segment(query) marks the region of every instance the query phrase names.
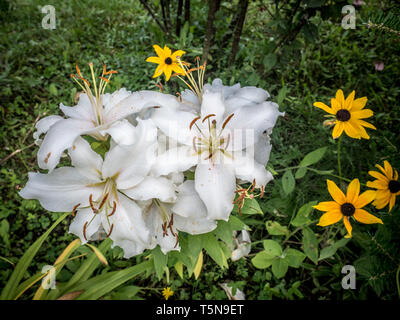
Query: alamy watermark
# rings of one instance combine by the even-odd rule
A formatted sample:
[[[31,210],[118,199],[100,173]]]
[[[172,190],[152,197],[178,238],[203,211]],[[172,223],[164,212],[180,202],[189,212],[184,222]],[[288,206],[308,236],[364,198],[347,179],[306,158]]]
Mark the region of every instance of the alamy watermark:
[[[347,5],[342,8],[342,14],[346,14],[345,15],[342,19],[341,24],[342,28],[347,30],[348,29],[355,29],[356,27],[356,14],[355,7],[351,5]]]
[[[350,265],[344,265],[341,271],[342,274],[347,274],[342,279],[341,285],[342,283],[342,288],[346,290],[351,289],[356,289],[356,271],[354,266]]]
[[[42,268],[41,272],[46,275],[43,277],[41,285],[43,289],[47,290],[48,289],[56,289],[56,269],[51,265],[46,265]]]

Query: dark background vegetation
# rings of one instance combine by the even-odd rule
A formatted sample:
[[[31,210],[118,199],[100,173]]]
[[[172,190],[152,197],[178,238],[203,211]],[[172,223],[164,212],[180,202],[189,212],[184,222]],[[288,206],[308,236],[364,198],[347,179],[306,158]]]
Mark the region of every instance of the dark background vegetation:
[[[207,79],[221,78],[227,86],[236,83],[261,87],[269,91],[286,116],[279,119],[272,135],[273,147],[269,167],[277,171],[274,181],[267,186],[266,196],[260,203],[265,215],[243,219],[252,227],[252,241],[268,238],[264,221],[277,220],[284,226],[304,203],[329,200],[329,195],[325,187],[327,176],[310,172],[296,182],[295,191],[286,197],[282,190],[281,175],[287,167],[297,166],[306,153],[327,145],[329,150],[318,164],[318,170],[336,170],[336,143],[331,137],[331,130],[322,125],[324,113],[312,105],[316,100],[328,103],[339,87],[347,94],[356,89],[356,97],[368,96],[368,106],[375,114],[370,120],[377,127],[376,131],[369,130],[372,139],[359,141],[344,138],[342,146],[342,164],[345,176],[350,179],[358,177],[363,184],[368,180],[368,170],[387,159],[395,168],[400,169],[399,52],[399,35],[376,28],[368,28],[367,23],[379,13],[384,17],[396,11],[397,1],[364,1],[364,5],[356,7],[357,22],[356,29],[344,30],[340,24],[342,18],[341,9],[348,1],[315,0],[253,1],[244,0],[228,1],[169,0],[159,1],[74,0],[14,1],[0,0],[0,115],[1,119],[0,144],[0,288],[4,286],[15,264],[25,251],[61,214],[44,211],[37,201],[24,200],[16,193],[26,184],[28,171],[38,170],[36,159],[37,146],[33,144],[32,133],[35,121],[46,115],[59,114],[58,104],[73,105],[77,89],[69,77],[78,62],[83,71],[90,61],[99,67],[104,60],[108,67],[119,71],[110,84],[110,91],[125,87],[129,90],[158,89],[152,76],[155,66],[144,61],[153,54],[152,44],[186,50],[185,60],[192,61],[197,55],[208,62]],[[269,270],[258,270],[246,259],[231,263],[228,270],[222,270],[207,257],[200,279],[181,279],[172,271],[171,280],[175,299],[227,299],[219,284],[229,279],[246,294],[247,299],[397,299],[396,274],[400,261],[400,212],[398,203],[391,214],[369,210],[384,220],[384,226],[354,224],[354,238],[331,258],[316,265],[306,259],[301,269],[290,269],[283,279],[275,279]],[[67,233],[69,221],[64,221],[52,234],[35,259],[29,270],[33,273],[55,260],[62,250],[75,237]],[[159,289],[166,285],[153,277],[132,282],[142,288],[139,294],[130,295],[120,289],[104,298],[160,298]],[[340,269],[346,264],[357,265],[357,290],[342,290]],[[56,30],[43,30],[41,7],[48,4],[56,8]],[[119,269],[135,264],[135,259],[124,260],[119,249],[115,248],[108,255],[110,267],[99,269]],[[68,263],[59,276],[58,281],[67,281],[80,264],[79,259]],[[327,234],[324,228],[312,226],[322,247]],[[173,94],[184,87],[172,80],[165,88]],[[343,225],[335,227],[338,240],[344,236]],[[384,71],[376,71],[374,64],[380,61],[384,63]],[[301,246],[300,236],[293,235],[293,246]],[[254,244],[252,253],[259,251],[263,244]],[[82,246],[81,253],[90,249]],[[314,211],[315,219],[321,215]]]

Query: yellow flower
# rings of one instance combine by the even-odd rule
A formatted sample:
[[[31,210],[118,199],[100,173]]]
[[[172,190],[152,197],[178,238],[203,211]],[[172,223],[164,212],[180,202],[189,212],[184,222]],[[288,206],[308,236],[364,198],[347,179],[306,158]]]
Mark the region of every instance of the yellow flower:
[[[366,224],[380,223],[383,224],[382,220],[372,215],[363,209],[362,208],[374,200],[376,192],[372,190],[366,191],[360,195],[360,184],[358,179],[354,179],[349,184],[346,195],[341,191],[333,181],[327,179],[328,190],[334,201],[321,202],[313,208],[322,211],[327,211],[321,217],[318,224],[320,226],[327,226],[339,222],[342,218],[348,234],[345,238],[350,238],[352,235],[352,227],[349,220],[351,216],[359,222]]]
[[[370,175],[378,180],[372,181],[368,181],[367,184],[368,187],[377,189],[376,194],[376,198],[372,204],[378,209],[382,209],[384,207],[389,203],[389,213],[395,204],[396,196],[400,194],[400,181],[398,181],[398,173],[395,169],[394,173],[389,161],[384,160],[384,168],[376,163],[376,167],[381,170],[383,174],[379,172],[375,171],[369,171],[369,176]]]
[[[334,123],[335,125],[332,134],[334,139],[338,138],[344,132],[350,137],[359,139],[361,138],[370,139],[364,127],[376,129],[376,127],[362,119],[368,118],[373,115],[373,111],[369,109],[363,109],[367,102],[367,98],[365,97],[354,99],[355,95],[355,91],[353,91],[345,100],[343,92],[340,88],[336,93],[336,97],[331,99],[331,107],[321,102],[315,102],[313,105],[329,113],[335,119]]]
[[[165,300],[168,300],[169,297],[173,295],[174,292],[169,288],[171,287],[166,287],[168,288],[164,288],[162,292],[163,297],[164,295]]]
[[[181,67],[178,60],[185,52],[182,50],[178,50],[173,53],[167,46],[164,46],[164,49],[155,44],[153,47],[158,56],[156,57],[150,57],[146,59],[146,61],[158,64],[158,66],[155,71],[153,78],[157,77],[164,73],[167,81],[169,80],[173,71],[180,75],[184,75],[185,71]]]

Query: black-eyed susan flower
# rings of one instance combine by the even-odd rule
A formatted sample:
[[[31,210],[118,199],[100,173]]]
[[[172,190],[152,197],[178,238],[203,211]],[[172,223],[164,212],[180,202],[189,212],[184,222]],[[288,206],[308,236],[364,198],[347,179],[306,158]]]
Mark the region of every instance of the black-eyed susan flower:
[[[332,133],[334,139],[340,137],[343,131],[350,137],[359,139],[361,138],[370,139],[364,127],[374,129],[377,127],[361,119],[369,118],[373,115],[373,111],[369,109],[363,109],[367,102],[367,98],[365,97],[354,99],[355,95],[355,91],[352,91],[345,100],[343,92],[340,88],[336,93],[336,97],[331,99],[331,108],[322,102],[315,102],[313,105],[329,113],[334,119],[331,124],[335,126]]]
[[[173,53],[166,45],[163,49],[157,45],[154,45],[153,47],[158,56],[156,57],[150,57],[146,59],[146,61],[158,64],[158,65],[152,78],[156,78],[164,73],[167,81],[169,80],[173,71],[178,74],[183,75],[186,73],[182,68],[179,62],[180,57],[186,53],[182,50],[178,50]]]
[[[165,300],[168,300],[170,296],[171,297],[172,296],[174,292],[172,291],[170,287],[166,287],[168,288],[164,288],[162,291],[162,295],[164,296]]]
[[[363,209],[362,208],[374,200],[376,191],[370,190],[366,191],[360,194],[360,184],[358,179],[354,179],[349,184],[346,195],[341,191],[333,181],[327,179],[327,184],[328,190],[334,201],[321,202],[313,208],[327,212],[321,216],[318,225],[323,227],[331,225],[343,219],[344,224],[348,233],[345,237],[349,239],[352,235],[352,227],[350,223],[350,217],[352,217],[359,222],[366,224],[370,224],[379,223],[383,224],[382,220],[372,215]]]
[[[389,204],[389,213],[395,204],[396,196],[400,194],[400,181],[398,181],[398,172],[392,168],[389,162],[385,160],[384,163],[384,168],[376,163],[376,168],[380,169],[383,174],[377,171],[369,171],[369,176],[370,175],[378,180],[372,181],[368,181],[367,186],[371,188],[377,189],[376,194],[376,198],[372,204],[378,209],[382,209]]]

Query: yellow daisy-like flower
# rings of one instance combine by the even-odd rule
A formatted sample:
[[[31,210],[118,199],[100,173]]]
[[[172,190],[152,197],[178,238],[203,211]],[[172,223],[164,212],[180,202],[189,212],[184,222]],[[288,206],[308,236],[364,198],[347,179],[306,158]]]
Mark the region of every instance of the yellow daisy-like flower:
[[[313,208],[322,211],[326,211],[326,213],[321,216],[318,225],[323,227],[328,226],[340,221],[342,218],[348,234],[344,237],[349,238],[352,236],[352,227],[349,220],[351,216],[359,222],[366,224],[370,224],[379,223],[383,224],[382,220],[372,215],[363,209],[362,208],[374,200],[376,192],[371,189],[360,194],[360,184],[358,179],[354,179],[349,184],[346,195],[341,191],[333,181],[327,179],[327,184],[328,190],[334,201],[321,202]]]
[[[155,44],[153,47],[158,56],[156,57],[150,57],[146,59],[146,61],[158,64],[158,66],[155,71],[153,78],[157,77],[164,73],[167,81],[169,80],[173,71],[178,74],[183,75],[186,73],[179,64],[178,59],[186,52],[182,50],[178,50],[173,53],[167,46],[164,46],[164,49]]]
[[[373,115],[373,111],[369,109],[363,109],[367,102],[367,97],[365,97],[354,99],[355,95],[355,91],[352,91],[345,100],[343,92],[340,88],[336,93],[336,97],[331,99],[331,107],[321,102],[315,102],[313,105],[329,113],[335,120],[331,123],[335,125],[332,134],[334,139],[340,137],[343,131],[350,137],[359,139],[361,138],[370,139],[364,127],[376,129],[376,127],[362,119],[368,118]]]
[[[169,297],[173,295],[174,292],[172,291],[170,287],[166,287],[168,288],[164,288],[162,292],[163,297],[164,295],[165,300],[168,300]]]
[[[369,176],[370,175],[378,180],[372,181],[368,181],[367,184],[368,187],[377,189],[376,194],[376,198],[372,204],[378,209],[382,209],[389,203],[389,213],[395,205],[396,196],[400,194],[400,181],[398,181],[398,172],[392,168],[389,162],[385,160],[384,163],[384,168],[376,163],[376,167],[381,170],[383,174],[377,171],[369,171]]]

